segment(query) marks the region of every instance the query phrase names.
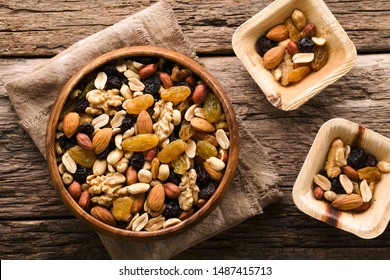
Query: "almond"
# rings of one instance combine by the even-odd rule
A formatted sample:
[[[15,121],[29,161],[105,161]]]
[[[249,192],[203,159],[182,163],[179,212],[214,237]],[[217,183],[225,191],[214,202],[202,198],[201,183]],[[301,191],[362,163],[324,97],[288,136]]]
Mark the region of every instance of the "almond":
[[[162,184],[157,184],[159,185],[154,186],[150,191],[147,198],[147,204],[149,208],[153,211],[157,211],[161,209],[164,206],[165,196],[164,188]]]
[[[270,29],[266,35],[267,38],[271,40],[276,41],[278,42],[283,41],[289,38],[289,35],[288,30],[285,24],[279,24]]]
[[[101,206],[96,206],[91,209],[91,215],[95,218],[102,222],[111,226],[116,226],[116,222],[114,217],[111,212],[107,209]]]
[[[68,190],[69,194],[71,195],[74,200],[78,200],[80,197],[82,193],[82,189],[80,183],[79,183],[75,180],[69,185]]]
[[[86,150],[93,150],[93,146],[92,142],[89,137],[89,136],[83,133],[78,133],[76,137],[77,143],[78,143],[80,147],[84,148]]]
[[[200,84],[195,87],[192,97],[193,102],[196,104],[201,104],[205,99],[207,95],[207,86],[203,84]]]
[[[156,64],[149,64],[147,65],[146,65],[139,70],[139,73],[138,73],[141,79],[145,79],[151,76],[156,72],[157,68]]]
[[[173,86],[173,82],[171,76],[169,74],[162,72],[159,73],[159,79],[160,77],[161,84],[164,89],[167,89]]]
[[[169,182],[164,184],[163,184],[165,195],[169,198],[173,199],[177,199],[178,198],[180,194],[180,190],[178,186],[176,184]]]
[[[71,112],[67,114],[66,114],[63,120],[63,131],[65,135],[65,136],[69,138],[75,134],[79,125],[79,122],[80,118],[77,112]]]
[[[214,170],[208,162],[203,162],[203,166],[208,174],[209,174],[212,179],[216,181],[221,181],[223,176],[223,173],[218,171]]]
[[[198,131],[203,132],[213,132],[215,131],[215,127],[210,123],[206,120],[198,117],[195,117],[191,119],[190,123],[193,128]]]
[[[363,203],[362,197],[357,194],[340,194],[332,203],[332,207],[333,207],[339,210],[351,210],[360,207]]]
[[[90,193],[87,190],[82,192],[80,197],[78,203],[81,208],[85,209],[89,207],[91,201],[91,197]]]
[[[274,68],[275,67],[280,64],[283,59],[285,52],[286,47],[282,46],[277,46],[273,48],[272,48],[265,53],[263,57],[263,63],[265,68],[270,69]]]
[[[145,202],[145,193],[139,193],[141,194],[132,195],[130,196],[134,199],[133,202],[130,212],[133,213],[138,213],[142,208]]]
[[[153,133],[153,124],[152,120],[150,116],[145,109],[138,115],[136,123],[137,132],[137,135],[142,134]]]
[[[104,128],[100,130],[96,132],[96,133],[93,137],[92,144],[94,148],[95,153],[98,154],[102,153],[108,146],[111,140],[112,134],[112,129],[110,128]]]

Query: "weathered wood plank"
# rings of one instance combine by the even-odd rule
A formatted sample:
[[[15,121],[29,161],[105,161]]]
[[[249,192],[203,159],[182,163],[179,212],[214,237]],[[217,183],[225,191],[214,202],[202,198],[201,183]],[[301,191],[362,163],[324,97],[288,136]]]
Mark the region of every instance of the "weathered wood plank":
[[[228,93],[238,114],[244,118],[244,123],[254,126],[254,132],[269,150],[269,154],[279,173],[285,196],[281,201],[265,209],[265,213],[233,228],[182,253],[176,258],[185,259],[211,259],[215,258],[234,259],[320,259],[329,258],[343,259],[347,258],[360,259],[390,259],[390,230],[389,226],[384,234],[373,240],[363,240],[311,218],[302,213],[294,206],[291,196],[291,188],[313,140],[321,124],[332,117],[343,117],[364,125],[386,136],[390,136],[390,130],[387,120],[389,110],[389,88],[390,70],[387,66],[390,62],[390,54],[358,56],[356,67],[345,77],[339,80],[297,111],[285,112],[276,109],[270,105],[236,57],[205,57],[200,59],[217,78]],[[0,202],[2,209],[0,219],[0,259],[58,259],[62,258],[77,259],[101,259],[109,258],[96,234],[72,217],[71,213],[63,206],[54,189],[49,184],[49,178],[45,162],[26,133],[17,124],[18,119],[4,90],[4,82],[14,77],[30,71],[47,59],[0,59]],[[26,241],[35,244],[26,248]],[[363,247],[364,257],[360,254]]]
[[[119,21],[127,16],[143,9],[156,2],[143,0],[129,1],[68,1],[62,0],[53,2],[48,0],[42,1],[35,0],[19,1],[10,1],[0,0],[0,56],[51,56],[57,53],[83,38]],[[231,42],[232,35],[237,27],[271,3],[271,0],[254,1],[248,0],[232,1],[228,0],[218,1],[192,1],[188,0],[178,1],[169,0],[175,12],[176,17],[184,32],[193,43],[198,53],[232,53]],[[390,2],[385,0],[372,1],[366,0],[362,1],[352,0],[348,1],[326,0],[327,5],[351,38],[360,52],[390,51]]]

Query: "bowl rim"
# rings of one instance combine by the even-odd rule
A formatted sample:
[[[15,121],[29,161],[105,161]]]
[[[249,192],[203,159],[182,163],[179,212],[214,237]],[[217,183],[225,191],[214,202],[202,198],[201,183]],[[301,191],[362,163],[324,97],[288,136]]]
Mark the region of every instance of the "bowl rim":
[[[239,142],[238,123],[230,100],[225,91],[215,77],[203,66],[194,60],[184,55],[172,50],[160,47],[152,46],[133,46],[114,50],[103,54],[89,62],[77,71],[67,82],[61,90],[52,108],[48,122],[45,140],[46,158],[52,180],[52,184],[60,195],[61,199],[66,206],[75,216],[97,232],[113,237],[117,237],[127,239],[154,239],[171,236],[194,226],[206,218],[218,205],[231,184],[238,164]],[[155,231],[132,231],[110,226],[98,220],[81,208],[77,203],[70,195],[63,184],[58,168],[54,146],[57,125],[59,120],[62,109],[68,97],[72,91],[84,77],[100,67],[110,62],[124,58],[129,58],[132,56],[149,56],[162,58],[173,61],[184,67],[191,69],[194,74],[204,81],[218,98],[221,103],[228,124],[230,136],[229,158],[224,175],[212,197],[197,211],[190,217],[178,224],[168,228]]]
[[[384,208],[377,223],[371,226],[373,227],[366,229],[358,227],[352,227],[349,223],[350,220],[360,215],[347,212],[339,211],[330,207],[330,204],[327,205],[329,212],[325,214],[318,209],[310,205],[307,200],[308,198],[307,194],[301,191],[305,188],[303,183],[307,177],[306,168],[309,164],[309,158],[313,160],[313,154],[316,150],[315,148],[322,140],[322,135],[331,135],[330,131],[336,127],[340,127],[342,129],[350,128],[354,130],[354,133],[348,132],[348,136],[356,143],[360,145],[361,141],[368,143],[375,139],[376,140],[382,141],[383,145],[390,147],[390,139],[385,136],[354,122],[341,118],[334,118],[327,121],[320,127],[302,166],[292,189],[292,196],[294,203],[298,209],[309,216],[318,220],[329,224],[344,231],[351,233],[363,239],[372,239],[382,234],[385,230],[390,220],[390,214],[385,215],[387,211],[390,210],[390,203]],[[312,196],[311,201],[316,200]],[[371,215],[372,212],[367,212]],[[386,174],[388,177],[390,174]]]
[[[271,79],[259,73],[265,69],[263,66],[256,68],[257,63],[252,60],[243,47],[241,43],[247,38],[247,33],[252,31],[254,25],[257,25],[260,21],[264,21],[269,17],[268,13],[275,13],[279,10],[292,3],[301,3],[301,0],[275,0],[263,9],[248,19],[236,29],[232,37],[232,46],[233,50],[248,72],[255,81],[269,102],[275,107],[281,110],[288,111],[295,110],[299,108],[311,99],[316,96],[327,87],[338,80],[349,72],[354,67],[357,57],[357,51],[355,46],[341,25],[323,0],[305,0],[313,3],[320,8],[324,15],[320,21],[331,21],[333,29],[338,30],[337,39],[341,48],[345,50],[345,62],[334,69],[318,81],[309,84],[307,88],[302,90],[300,95],[288,101],[284,101],[278,89],[282,87],[285,92],[289,87],[278,86],[276,89],[272,79],[272,85],[268,83]]]

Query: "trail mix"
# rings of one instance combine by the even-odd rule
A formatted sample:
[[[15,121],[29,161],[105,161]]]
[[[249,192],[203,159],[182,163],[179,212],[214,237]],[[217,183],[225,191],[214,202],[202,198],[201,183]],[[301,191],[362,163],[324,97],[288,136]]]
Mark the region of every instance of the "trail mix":
[[[378,161],[374,155],[367,153],[363,148],[353,146],[345,145],[341,139],[337,138],[332,142],[327,155],[327,159],[324,168],[320,173],[315,175],[313,179],[314,181],[313,194],[316,199],[320,200],[324,199],[332,204],[330,205],[339,210],[351,210],[360,212],[366,210],[370,207],[376,184],[381,180],[381,174],[390,172],[390,162],[386,161]]]
[[[228,126],[220,101],[201,79],[189,70],[171,61],[152,57],[131,57],[105,65],[86,77],[71,94],[65,105],[58,124],[55,148],[59,163],[58,168],[69,193],[79,205],[97,219],[107,224],[133,231],[154,231],[176,225],[189,217],[205,204],[217,189],[225,171],[230,143]]]
[[[275,80],[280,82],[283,87],[300,81],[304,78],[312,71],[318,71],[326,65],[328,58],[328,53],[326,45],[326,39],[317,35],[317,30],[314,23],[307,23],[307,18],[301,11],[296,9],[292,13],[290,17],[286,19],[284,23],[275,26],[269,30],[266,34],[259,37],[256,43],[256,49],[258,53],[263,59],[264,68],[271,70]]]

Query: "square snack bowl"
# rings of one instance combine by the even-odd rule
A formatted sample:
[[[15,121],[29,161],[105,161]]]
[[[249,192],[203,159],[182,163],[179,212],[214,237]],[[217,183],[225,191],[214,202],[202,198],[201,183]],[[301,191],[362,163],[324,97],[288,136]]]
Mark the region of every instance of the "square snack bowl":
[[[341,26],[323,1],[319,0],[276,0],[271,4],[240,26],[233,35],[232,44],[234,51],[252,77],[262,90],[269,101],[276,107],[286,111],[295,110],[317,94],[328,85],[333,83],[352,69],[357,56],[355,47]],[[325,38],[329,56],[328,61],[324,67],[317,72],[313,71],[299,83],[285,87],[281,86],[274,78],[271,72],[263,66],[263,62],[260,56],[256,51],[255,43],[260,36],[264,34],[275,25],[282,23],[290,16],[294,9],[299,9],[306,15],[308,23],[315,23],[318,36]]]
[[[340,211],[331,207],[329,203],[325,201],[315,199],[313,195],[313,177],[323,168],[331,142],[338,137],[346,144],[362,147],[368,153],[372,154],[377,157],[378,161],[383,160],[390,161],[390,139],[363,127],[357,124],[344,119],[336,118],[328,121],[321,127],[315,139],[294,185],[292,194],[294,202],[300,210],[310,216],[365,239],[375,238],[385,230],[390,219],[390,173],[382,173],[382,178],[375,186],[375,191],[372,198],[370,208],[363,212]]]

